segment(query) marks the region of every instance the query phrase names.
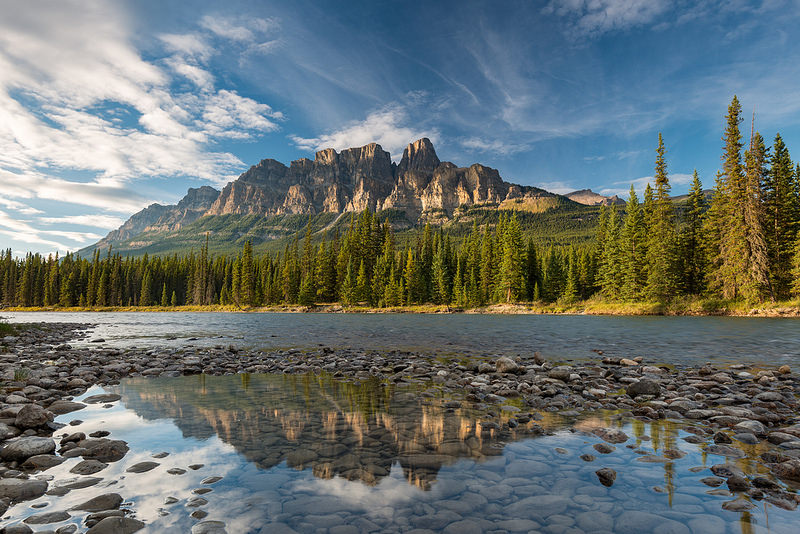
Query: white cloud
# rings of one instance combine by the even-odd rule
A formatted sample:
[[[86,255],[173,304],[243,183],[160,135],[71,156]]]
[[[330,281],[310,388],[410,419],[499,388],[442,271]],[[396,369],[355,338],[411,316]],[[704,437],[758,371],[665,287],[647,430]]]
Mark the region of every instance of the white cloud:
[[[649,182],[653,187],[654,181],[654,176],[645,176],[638,178],[613,182],[611,184],[600,189],[599,193],[606,196],[618,195],[622,198],[627,198],[629,194],[631,184],[636,191],[640,196],[639,200],[642,200],[641,196]],[[672,188],[684,189],[693,180],[693,174],[678,173],[668,175],[669,181]],[[681,194],[674,191],[671,194]]]
[[[435,130],[426,130],[405,126],[408,121],[408,113],[402,105],[392,104],[369,114],[363,121],[352,122],[341,129],[313,138],[302,138],[298,136],[290,137],[299,148],[310,151],[331,148],[338,150],[353,147],[359,147],[375,142],[392,155],[393,159],[398,160],[406,146],[411,142],[423,137],[428,137],[435,144],[439,133]]]
[[[551,181],[549,182],[543,182],[536,184],[536,186],[547,191],[554,193],[563,195],[577,190],[577,188],[572,184],[561,181]]]
[[[460,143],[464,148],[474,151],[481,152],[486,152],[506,156],[524,152],[530,149],[530,145],[523,143],[509,142],[498,139],[488,139],[477,137],[470,137],[461,140]]]
[[[72,215],[56,217],[45,217],[39,218],[39,221],[45,224],[69,224],[94,227],[105,229],[114,229],[120,226],[124,223],[124,219],[108,215],[92,214],[90,215]]]
[[[671,0],[552,0],[542,11],[546,14],[553,14],[569,19],[568,26],[571,34],[575,36],[594,37],[617,30],[623,30],[653,22],[675,3]]]
[[[42,211],[17,201],[7,198],[0,196],[0,205],[8,209],[11,209],[25,215],[32,215],[44,213]]]

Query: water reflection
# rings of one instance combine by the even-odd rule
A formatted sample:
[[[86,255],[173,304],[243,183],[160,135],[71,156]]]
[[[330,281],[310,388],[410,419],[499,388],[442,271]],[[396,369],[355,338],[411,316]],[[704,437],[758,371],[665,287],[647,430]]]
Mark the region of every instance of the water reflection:
[[[215,435],[232,446],[249,461],[266,470],[282,463],[299,470],[310,468],[314,475],[323,479],[338,477],[374,486],[387,476],[395,462],[401,467],[408,482],[424,490],[430,489],[442,467],[463,458],[479,461],[501,454],[504,443],[540,434],[542,429],[533,421],[508,425],[509,415],[501,425],[488,415],[465,407],[460,402],[441,397],[422,396],[419,389],[400,388],[373,380],[357,384],[336,381],[327,376],[242,375],[237,378],[196,376],[162,380],[128,379],[119,387],[125,404],[146,419],[171,418],[186,437],[205,439]]]

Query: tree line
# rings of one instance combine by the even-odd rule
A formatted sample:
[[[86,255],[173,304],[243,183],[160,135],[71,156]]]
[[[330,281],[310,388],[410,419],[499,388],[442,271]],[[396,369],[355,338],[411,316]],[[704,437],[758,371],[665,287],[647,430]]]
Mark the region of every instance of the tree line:
[[[495,303],[533,301],[569,303],[599,294],[607,300],[666,301],[683,294],[755,301],[784,299],[800,295],[800,164],[795,167],[779,133],[770,149],[753,129],[746,150],[741,132],[741,107],[735,96],[727,112],[722,165],[709,203],[695,171],[687,202],[677,206],[671,198],[664,140],[659,133],[653,185],[647,184],[641,204],[632,186],[626,208],[603,207],[594,246],[544,246],[524,237],[515,212],[502,212],[498,224],[479,226],[476,221],[465,238],[457,240],[442,229],[426,225],[414,242],[399,247],[389,222],[368,210],[352,216],[346,232],[314,237],[309,226],[303,239],[295,238],[281,253],[256,256],[249,241],[236,256],[210,255],[207,244],[190,254],[135,258],[96,251],[90,260],[69,253],[63,258],[33,254],[14,259],[9,248],[0,260],[0,303],[6,306],[40,306],[51,307],[225,305],[244,307],[279,304],[347,303],[383,307],[430,303],[471,307]]]

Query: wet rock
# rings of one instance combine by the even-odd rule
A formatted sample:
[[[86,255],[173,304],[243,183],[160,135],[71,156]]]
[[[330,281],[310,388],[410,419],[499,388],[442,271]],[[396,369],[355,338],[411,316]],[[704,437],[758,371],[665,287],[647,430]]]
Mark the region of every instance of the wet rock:
[[[29,534],[34,531],[29,526],[19,523],[21,524],[11,525],[4,528],[4,534]]]
[[[725,481],[725,479],[714,476],[706,477],[700,480],[700,482],[708,486],[713,487],[718,487],[722,485]]]
[[[747,478],[741,475],[735,474],[727,478],[727,484],[728,487],[731,492],[736,492],[747,491],[751,486]]]
[[[56,415],[60,415],[80,410],[86,407],[86,405],[82,403],[62,400],[57,400],[51,404],[48,408],[50,412]]]
[[[71,510],[78,510],[92,512],[98,512],[118,509],[123,500],[119,494],[115,493],[102,494],[71,508]]]
[[[787,365],[782,365],[777,370],[779,374],[786,375],[791,374],[791,368]]]
[[[87,534],[132,534],[142,529],[146,526],[143,522],[131,518],[123,517],[106,517],[87,531]]]
[[[117,401],[121,399],[121,395],[110,393],[105,393],[103,394],[93,395],[86,398],[84,400],[87,404],[91,404],[108,403]]]
[[[616,478],[616,471],[610,468],[601,468],[595,472],[601,484],[607,487],[612,486]]]
[[[658,515],[640,511],[625,511],[615,520],[615,527],[613,531],[616,534],[640,534],[645,532],[656,533],[689,534],[688,528],[682,524]]]
[[[614,446],[604,443],[597,443],[592,446],[596,451],[602,454],[609,454],[616,450]]]
[[[171,475],[182,475],[186,473],[186,470],[181,468],[171,468],[166,471],[166,472]]]
[[[734,434],[733,439],[742,443],[750,445],[756,445],[761,442],[755,435],[749,432],[740,433]]]
[[[733,443],[731,439],[726,433],[722,432],[718,432],[714,434],[713,439],[714,443],[719,444],[728,444]]]
[[[800,481],[800,459],[790,459],[776,465],[772,468],[774,473],[780,478],[796,481]]]
[[[14,426],[21,429],[36,428],[42,427],[54,420],[54,415],[40,406],[33,404],[27,404],[17,413]]]
[[[793,441],[798,438],[793,435],[778,431],[768,433],[767,440],[771,443],[778,445],[782,444],[781,443]]]
[[[59,465],[65,461],[65,459],[51,454],[46,454],[42,455],[36,455],[29,458],[22,464],[21,468],[32,470],[46,470],[57,465]]]
[[[738,423],[733,428],[739,432],[749,432],[758,436],[766,436],[767,430],[763,423],[755,420],[749,420]]]
[[[592,433],[607,442],[615,444],[623,443],[629,439],[627,435],[622,431],[618,429],[608,428],[599,428],[592,431]]]
[[[24,520],[24,523],[32,525],[41,525],[61,522],[68,520],[71,516],[67,512],[61,511],[55,511],[32,515],[28,517]]]
[[[88,439],[79,443],[79,446],[89,451],[82,455],[84,458],[97,460],[103,462],[114,462],[122,459],[129,450],[126,442],[121,440],[110,440],[103,437],[98,439]]]
[[[755,505],[743,498],[739,498],[734,500],[723,503],[722,508],[727,511],[740,512],[751,510],[755,508]]]
[[[626,388],[626,392],[630,397],[634,398],[641,395],[646,395],[656,397],[660,396],[661,392],[661,387],[657,381],[644,378],[636,382],[631,384]]]
[[[584,454],[580,456],[581,459],[587,462],[591,462],[595,460],[595,458],[593,455],[589,454]]]
[[[160,465],[159,463],[150,461],[146,461],[144,462],[140,462],[131,466],[126,469],[126,472],[135,473],[143,473],[151,470]]]
[[[570,368],[566,367],[556,367],[548,372],[547,375],[550,378],[567,382],[569,381],[569,378],[572,372]]]
[[[89,459],[80,462],[74,466],[70,469],[70,473],[82,475],[90,475],[98,472],[108,467],[108,464],[93,459]]]
[[[43,495],[47,491],[48,483],[45,481],[32,479],[0,478],[0,499],[7,498],[14,502],[17,502],[35,499]]]
[[[56,447],[55,441],[50,438],[30,436],[15,439],[7,442],[0,450],[0,458],[7,461],[23,461],[32,456],[53,453]]]
[[[191,530],[191,534],[227,534],[225,527],[225,523],[221,521],[203,521],[203,522],[193,525]]]

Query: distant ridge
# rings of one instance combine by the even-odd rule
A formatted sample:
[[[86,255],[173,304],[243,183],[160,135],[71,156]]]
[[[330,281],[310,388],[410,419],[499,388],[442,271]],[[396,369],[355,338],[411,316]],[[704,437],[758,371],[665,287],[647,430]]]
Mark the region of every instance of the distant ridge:
[[[584,205],[592,206],[605,205],[620,205],[625,204],[625,201],[621,199],[616,195],[610,197],[604,196],[594,192],[590,189],[581,189],[583,190],[574,191],[565,195],[569,199]]]

